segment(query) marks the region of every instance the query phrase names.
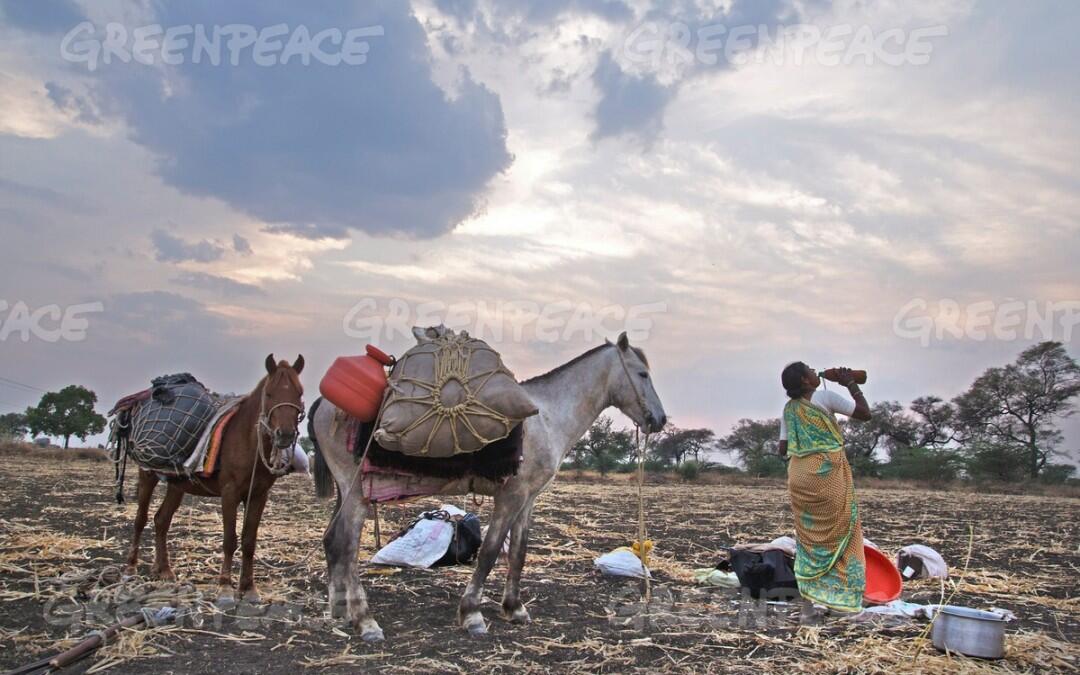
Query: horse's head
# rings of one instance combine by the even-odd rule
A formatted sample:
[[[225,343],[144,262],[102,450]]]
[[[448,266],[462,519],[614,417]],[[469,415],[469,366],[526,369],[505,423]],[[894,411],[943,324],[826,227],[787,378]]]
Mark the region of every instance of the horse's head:
[[[612,375],[609,393],[612,404],[631,419],[637,425],[650,433],[658,432],[665,426],[667,419],[663,406],[654,388],[647,359],[643,351],[630,345],[626,333],[622,332],[614,346],[617,351],[619,362]]]
[[[261,431],[269,435],[276,449],[285,449],[294,445],[298,436],[300,423],[304,417],[303,389],[299,378],[304,366],[304,358],[301,354],[291,366],[285,361],[275,362],[273,354],[269,354],[265,363],[267,374],[263,384],[260,405],[260,423]]]

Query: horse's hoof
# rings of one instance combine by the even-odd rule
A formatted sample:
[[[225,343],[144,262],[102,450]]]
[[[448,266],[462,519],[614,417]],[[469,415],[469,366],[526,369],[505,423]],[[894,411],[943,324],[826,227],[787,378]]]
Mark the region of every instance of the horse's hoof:
[[[505,608],[503,610],[503,616],[508,622],[516,624],[527,624],[531,622],[531,618],[528,611],[523,604],[510,611]]]
[[[219,595],[215,601],[215,607],[221,610],[229,610],[236,606],[236,600],[230,588],[228,592],[224,592]]]
[[[463,626],[472,637],[482,637],[488,634],[488,629],[482,615],[479,611],[475,611],[466,616],[463,622]]]
[[[160,581],[172,582],[176,581],[176,575],[172,570],[167,568],[168,569],[152,571],[152,576],[156,579]]]
[[[256,589],[250,589],[242,593],[241,600],[246,603],[253,604],[261,604],[262,600]]]
[[[385,637],[383,631],[377,622],[373,619],[368,618],[361,621],[358,627],[361,639],[367,643],[375,643],[384,641]]]
[[[133,577],[137,575],[137,565],[133,564],[127,564],[123,569],[123,575],[129,577]]]

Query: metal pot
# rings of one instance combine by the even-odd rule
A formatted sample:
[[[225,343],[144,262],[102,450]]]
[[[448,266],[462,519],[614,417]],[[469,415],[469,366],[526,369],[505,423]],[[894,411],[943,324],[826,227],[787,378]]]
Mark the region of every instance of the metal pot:
[[[945,606],[939,610],[932,629],[932,643],[939,650],[962,654],[966,656],[989,659],[999,659],[1005,656],[1004,639],[1006,619],[999,615],[991,612],[955,606]]]

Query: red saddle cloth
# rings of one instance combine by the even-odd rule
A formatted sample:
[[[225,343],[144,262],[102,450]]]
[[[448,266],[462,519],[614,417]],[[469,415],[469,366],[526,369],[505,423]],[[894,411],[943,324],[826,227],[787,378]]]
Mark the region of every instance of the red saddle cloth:
[[[126,396],[118,400],[111,410],[106,414],[110,417],[114,415],[134,408],[143,402],[150,399],[153,390],[148,388],[139,392]]]

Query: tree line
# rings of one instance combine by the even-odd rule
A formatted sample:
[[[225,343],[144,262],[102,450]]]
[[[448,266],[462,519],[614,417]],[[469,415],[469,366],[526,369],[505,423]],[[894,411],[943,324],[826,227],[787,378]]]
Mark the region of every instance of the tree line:
[[[1014,482],[1033,479],[1057,484],[1071,478],[1076,467],[1054,460],[1062,456],[1063,436],[1057,424],[1076,412],[1075,400],[1080,393],[1080,367],[1060,342],[1044,342],[1023,351],[1012,364],[987,369],[963,393],[948,401],[933,395],[918,397],[906,406],[896,401],[879,401],[872,406],[872,420],[865,422],[840,421],[846,444],[845,449],[854,472],[861,476],[942,482],[963,479]],[[645,457],[648,470],[677,470],[688,478],[711,465],[701,459],[720,451],[737,457],[740,467],[711,466],[756,476],[785,476],[786,460],[778,455],[779,418],[739,420],[726,436],[718,436],[708,428],[686,429],[670,426],[650,441]],[[636,464],[636,448],[632,431],[613,429],[611,418],[601,417],[572,449],[567,464],[573,468],[589,468],[603,473],[631,470]]]

